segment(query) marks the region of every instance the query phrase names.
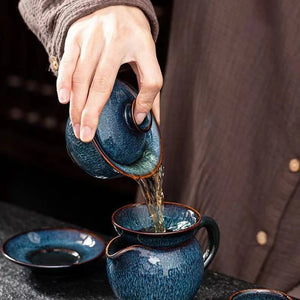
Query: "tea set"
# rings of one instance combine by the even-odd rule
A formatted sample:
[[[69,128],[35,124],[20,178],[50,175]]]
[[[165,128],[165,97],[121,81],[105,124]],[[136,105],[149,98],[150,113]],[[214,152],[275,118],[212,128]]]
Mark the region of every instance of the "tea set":
[[[34,270],[61,270],[77,268],[93,262],[105,255],[108,281],[117,298],[126,300],[151,299],[189,300],[194,298],[201,284],[204,272],[216,255],[219,245],[220,235],[217,223],[210,217],[201,214],[192,207],[173,202],[165,202],[163,215],[166,232],[149,232],[144,229],[153,227],[153,222],[145,203],[134,203],[119,208],[112,214],[112,223],[118,235],[107,243],[100,237],[93,233],[78,229],[68,228],[44,228],[22,233],[9,238],[2,244],[2,252],[8,260]],[[136,124],[133,115],[137,92],[127,84],[117,79],[111,94],[100,116],[97,131],[92,142],[84,143],[75,137],[70,119],[67,120],[65,132],[67,152],[73,161],[88,174],[99,179],[108,179],[126,176],[135,180],[152,176],[162,164],[162,139],[158,124],[151,111],[140,126]],[[249,290],[236,293],[229,300],[284,299],[292,299],[281,292],[266,290]],[[208,232],[208,247],[203,251],[195,235],[202,227]],[[189,224],[184,229],[176,229],[177,225],[183,222]]]

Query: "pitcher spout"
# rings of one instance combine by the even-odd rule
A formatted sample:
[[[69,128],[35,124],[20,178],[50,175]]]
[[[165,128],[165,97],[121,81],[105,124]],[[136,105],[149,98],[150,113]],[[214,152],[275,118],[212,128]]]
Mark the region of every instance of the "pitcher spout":
[[[144,246],[140,245],[134,244],[129,244],[129,243],[123,240],[121,236],[116,236],[110,241],[106,247],[106,257],[109,259],[115,260],[124,254],[131,251],[136,251],[142,247]]]

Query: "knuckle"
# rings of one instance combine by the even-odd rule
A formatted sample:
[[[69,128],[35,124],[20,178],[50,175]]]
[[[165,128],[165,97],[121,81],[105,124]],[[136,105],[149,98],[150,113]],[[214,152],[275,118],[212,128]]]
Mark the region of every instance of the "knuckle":
[[[80,119],[80,118],[82,111],[82,107],[76,103],[75,104],[72,100],[73,104],[72,102],[69,109],[70,115],[71,117],[75,119],[76,117],[76,119]]]
[[[139,110],[143,112],[147,112],[151,110],[152,106],[152,101],[149,99],[143,99],[142,101],[138,101],[137,104],[139,106]]]
[[[162,90],[161,89],[163,86],[163,77],[161,73],[160,74],[158,77],[156,82],[158,90]]]
[[[74,85],[78,85],[82,86],[83,85],[85,86],[89,84],[89,82],[88,78],[79,74],[75,73],[72,78],[72,84]]]
[[[163,83],[162,84],[162,80],[159,78],[157,79],[153,79],[145,81],[142,85],[142,87],[144,91],[144,93],[149,93],[156,92],[160,91],[161,88]]]
[[[78,65],[83,69],[94,69],[97,65],[99,58],[99,54],[98,50],[99,46],[97,43],[97,41],[88,41],[84,47],[84,48],[80,54],[80,56],[78,60]]]
[[[107,78],[104,76],[98,77],[93,79],[93,81],[91,85],[91,89],[93,93],[98,94],[107,94],[109,91],[110,90]]]
[[[79,116],[81,116],[79,111],[73,108],[70,108],[70,117],[72,121],[78,121],[82,118]]]
[[[99,113],[97,109],[91,110],[93,109],[85,108],[82,112],[82,122],[80,122],[84,125],[88,125],[93,128],[97,126],[99,118]]]

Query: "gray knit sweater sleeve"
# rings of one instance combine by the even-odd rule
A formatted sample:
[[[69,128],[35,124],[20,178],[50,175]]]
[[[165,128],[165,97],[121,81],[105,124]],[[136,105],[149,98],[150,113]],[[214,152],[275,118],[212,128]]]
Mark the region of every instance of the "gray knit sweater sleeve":
[[[45,48],[49,56],[50,60],[54,58],[59,63],[63,53],[64,47],[64,43],[69,27],[77,20],[99,9],[113,5],[125,5],[138,7],[143,11],[149,20],[154,40],[158,39],[157,38],[159,28],[158,23],[153,6],[150,0],[21,0],[18,6],[20,13],[28,27],[38,38]]]

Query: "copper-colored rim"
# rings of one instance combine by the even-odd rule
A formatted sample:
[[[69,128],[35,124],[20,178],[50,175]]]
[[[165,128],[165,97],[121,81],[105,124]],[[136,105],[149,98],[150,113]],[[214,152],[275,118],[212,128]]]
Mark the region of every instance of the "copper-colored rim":
[[[130,208],[128,207],[143,206],[141,205],[146,206],[146,203],[134,203],[123,206],[117,209],[112,215],[112,221],[113,225],[120,229],[131,233],[148,236],[165,236],[183,233],[194,229],[198,227],[201,221],[201,214],[195,209],[189,206],[180,203],[172,202],[164,202],[164,205],[172,205],[182,207],[192,211],[198,216],[198,220],[196,223],[189,227],[181,230],[168,232],[160,232],[162,233],[157,232],[151,233],[153,232],[148,232],[138,231],[127,228],[120,225],[115,221],[115,217],[117,213],[123,209]]]
[[[158,170],[161,165],[162,161],[163,151],[162,137],[160,129],[157,121],[153,113],[152,116],[152,117],[156,123],[160,141],[160,154],[159,161],[157,165],[152,172],[149,173],[144,175],[136,175],[124,172],[112,163],[108,156],[102,150],[97,144],[94,137],[92,141],[97,150],[100,154],[111,167],[121,174],[131,178],[137,181],[142,178],[148,178],[154,175]],[[152,109],[151,112],[152,114]]]
[[[118,251],[116,252],[121,255],[129,251],[130,250],[134,250],[137,248],[141,248],[146,249],[151,251],[155,247],[148,246],[141,244],[134,244]],[[105,254],[107,258],[111,258],[115,255],[113,254],[109,254],[108,251],[109,248],[112,243],[117,239],[121,238],[121,236],[119,235],[111,239],[108,243],[105,250]],[[176,244],[177,247],[182,247],[186,245],[191,241],[189,240]],[[164,247],[163,246],[164,250],[174,249],[174,247]]]
[[[1,251],[5,258],[6,258],[11,261],[20,265],[33,268],[44,269],[64,269],[76,266],[78,266],[91,262],[99,258],[104,254],[107,243],[104,239],[92,232],[87,230],[65,227],[67,228],[57,227],[41,227],[43,228],[39,228],[21,232],[14,235],[10,237],[4,241],[1,247]],[[49,231],[47,230],[62,231],[74,231],[80,233],[85,233],[92,236],[96,239],[101,241],[104,245],[104,249],[96,256],[88,260],[86,260],[82,262],[74,263],[69,265],[53,266],[42,265],[27,263],[17,260],[12,257],[6,253],[4,249],[7,243],[18,236],[37,231]]]
[[[288,300],[293,300],[290,296],[283,292],[275,290],[269,289],[245,289],[247,290],[242,290],[237,292],[230,296],[229,300],[234,300],[234,297],[240,294],[247,292],[268,292],[277,294],[287,297]]]
[[[119,250],[118,253],[119,254],[121,255],[129,251],[130,250],[128,249],[133,250],[137,248],[140,248],[141,246],[145,249],[152,250],[152,248],[147,246],[135,244],[129,246],[124,249]],[[110,246],[115,240],[120,238],[120,236],[118,235],[110,240],[106,247],[105,251],[105,255],[107,258],[111,258],[115,255],[114,254],[110,254],[109,255],[108,250]]]

